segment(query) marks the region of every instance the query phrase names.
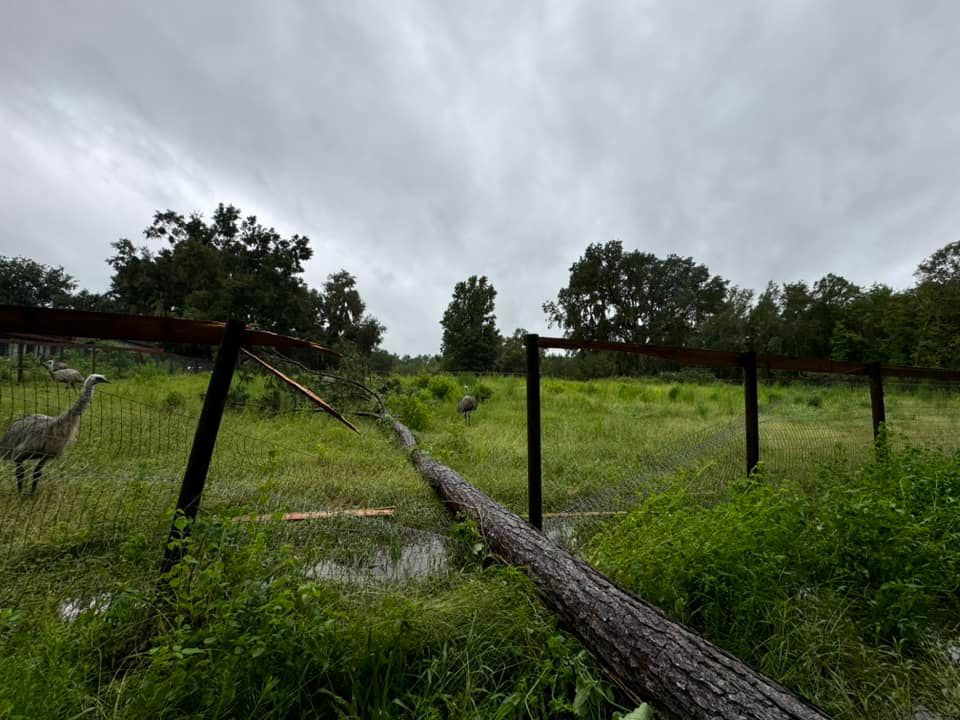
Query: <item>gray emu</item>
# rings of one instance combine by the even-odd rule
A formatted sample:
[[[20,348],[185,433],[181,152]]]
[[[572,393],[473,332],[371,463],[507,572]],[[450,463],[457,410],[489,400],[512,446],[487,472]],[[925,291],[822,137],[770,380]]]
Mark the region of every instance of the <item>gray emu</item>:
[[[474,411],[478,408],[478,402],[474,396],[467,394],[459,402],[457,408],[458,413],[463,415],[467,424],[469,424],[470,413]],[[467,388],[465,385],[464,389],[466,392]]]
[[[49,360],[46,364],[47,369],[54,380],[68,385],[73,388],[85,382],[83,376],[79,371],[71,368],[55,369],[55,365],[53,360]]]
[[[64,413],[56,417],[39,414],[30,415],[16,420],[8,429],[0,441],[0,459],[11,460],[16,463],[16,478],[18,493],[22,494],[25,473],[24,462],[32,460],[37,461],[32,478],[31,494],[35,493],[42,471],[43,465],[49,460],[59,457],[77,433],[81,416],[90,403],[97,384],[110,382],[102,375],[92,374],[84,381],[82,394]]]

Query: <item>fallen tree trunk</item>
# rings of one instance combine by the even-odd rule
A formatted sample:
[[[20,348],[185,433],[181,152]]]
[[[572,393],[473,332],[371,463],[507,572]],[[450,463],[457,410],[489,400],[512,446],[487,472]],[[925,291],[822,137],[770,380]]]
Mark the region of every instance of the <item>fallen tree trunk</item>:
[[[652,704],[656,709],[672,718],[698,720],[823,720],[828,717],[822,710],[757,672],[680,623],[670,620],[657,608],[612,582],[597,570],[558,547],[537,530],[465,481],[454,471],[415,449],[415,438],[406,426],[394,421],[393,426],[420,473],[451,507],[474,519],[492,551],[509,563],[524,567],[546,605],[628,692]]]

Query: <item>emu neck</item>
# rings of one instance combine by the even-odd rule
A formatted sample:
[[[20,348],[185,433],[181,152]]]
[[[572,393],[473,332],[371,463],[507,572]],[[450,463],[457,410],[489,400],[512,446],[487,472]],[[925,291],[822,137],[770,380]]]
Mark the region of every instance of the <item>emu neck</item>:
[[[95,386],[94,384],[85,385],[80,396],[73,404],[70,408],[57,418],[57,423],[67,423],[71,424],[77,422],[84,411],[91,402]]]

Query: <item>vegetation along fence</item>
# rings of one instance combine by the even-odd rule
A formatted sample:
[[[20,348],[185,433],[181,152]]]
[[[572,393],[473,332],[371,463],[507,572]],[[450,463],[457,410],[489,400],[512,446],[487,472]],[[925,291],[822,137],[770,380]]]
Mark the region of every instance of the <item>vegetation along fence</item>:
[[[67,541],[76,548],[124,537],[132,528],[147,529],[174,510],[194,520],[212,464],[218,482],[209,501],[212,508],[264,505],[272,512],[288,504],[277,493],[296,494],[301,490],[292,481],[268,491],[274,502],[262,502],[264,478],[291,480],[296,471],[315,460],[315,455],[274,442],[267,447],[262,440],[233,427],[220,431],[228,399],[237,405],[243,387],[230,388],[240,356],[264,376],[281,383],[355,430],[349,422],[309,390],[244,349],[243,345],[330,351],[307,341],[247,328],[240,322],[224,323],[20,307],[0,306],[0,337],[6,340],[4,357],[0,357],[0,420],[6,430],[34,417],[63,418],[71,408],[82,407],[75,429],[76,443],[55,462],[14,449],[3,456],[17,467],[3,464],[10,479],[0,492],[0,544],[11,562],[18,550],[31,552]],[[136,345],[144,342],[219,346],[207,388],[199,392],[203,403],[198,417],[190,411],[197,399],[184,396],[180,388],[197,388],[200,377],[189,378],[210,364],[164,353],[160,346]],[[86,391],[41,363],[65,357],[81,370],[68,371],[81,380],[88,371],[109,375],[114,382],[130,369],[132,383],[96,386],[95,401],[78,406]],[[151,398],[147,379],[169,376],[171,389],[163,397]],[[185,465],[178,499],[172,504],[170,475]],[[177,560],[181,543],[167,543],[163,567],[168,570]],[[185,524],[176,519],[167,540],[182,539]],[[307,498],[297,498],[296,510],[313,510]],[[67,339],[79,336],[98,340],[78,342]],[[41,430],[30,425],[26,431],[35,434]],[[33,493],[34,479],[43,493]]]
[[[930,440],[942,445],[955,444],[960,418],[947,410],[957,403],[929,401],[922,403],[923,412],[917,411],[911,399],[919,394],[929,395],[960,381],[960,371],[794,357],[777,355],[546,337],[530,334],[525,337],[527,365],[527,444],[528,510],[530,523],[542,530],[544,521],[541,392],[546,384],[540,380],[541,350],[550,349],[601,351],[637,354],[657,358],[681,365],[737,373],[742,380],[743,423],[739,428],[723,421],[706,431],[683,438],[686,448],[674,469],[692,464],[698,457],[697,447],[730,461],[737,453],[747,476],[755,471],[763,460],[787,465],[797,447],[790,448],[790,438],[779,438],[783,433],[814,432],[813,442],[823,446],[843,434],[845,447],[870,447],[870,427],[875,441],[887,421],[888,391],[893,390],[893,404],[903,419],[896,429],[906,431],[909,440]],[[816,378],[818,386],[829,389],[832,403],[843,408],[834,418],[832,435],[814,422],[799,426],[794,415],[776,411],[785,399],[773,387],[773,381],[794,381],[805,373],[807,389],[814,387],[809,378]],[[617,508],[612,496],[618,493],[635,495],[639,484],[650,480],[645,476],[620,488],[601,488],[593,497],[579,498],[574,505],[557,509],[583,514]],[[920,437],[909,435],[908,415],[918,424],[928,426]],[[808,392],[802,402],[816,408],[822,401],[822,393]],[[761,428],[764,415],[772,422]],[[731,468],[730,463],[721,462],[725,471]],[[803,462],[790,463],[795,467]]]

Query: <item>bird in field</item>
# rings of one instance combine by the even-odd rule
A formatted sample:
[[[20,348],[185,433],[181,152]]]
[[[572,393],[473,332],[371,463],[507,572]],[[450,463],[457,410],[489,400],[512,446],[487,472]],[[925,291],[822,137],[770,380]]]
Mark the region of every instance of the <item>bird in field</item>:
[[[37,460],[33,473],[30,494],[35,493],[45,462],[60,456],[68,444],[75,438],[82,415],[91,402],[96,385],[110,382],[101,374],[92,374],[83,381],[83,389],[79,397],[64,413],[55,417],[39,414],[30,415],[14,421],[0,440],[0,459],[12,460],[16,465],[16,480],[18,492],[22,494],[25,472],[24,462]]]
[[[475,411],[478,407],[478,402],[476,398],[470,394],[466,394],[459,402],[457,408],[458,413],[463,415],[466,423],[469,424],[470,420],[470,413]],[[465,392],[468,391],[466,385],[464,388]]]
[[[57,382],[61,382],[74,388],[84,382],[84,376],[78,371],[68,367],[61,369],[57,369],[53,360],[50,360],[45,364],[52,378]]]
[[[48,369],[55,371],[60,370],[69,369],[69,365],[61,360],[50,360],[47,364]]]

